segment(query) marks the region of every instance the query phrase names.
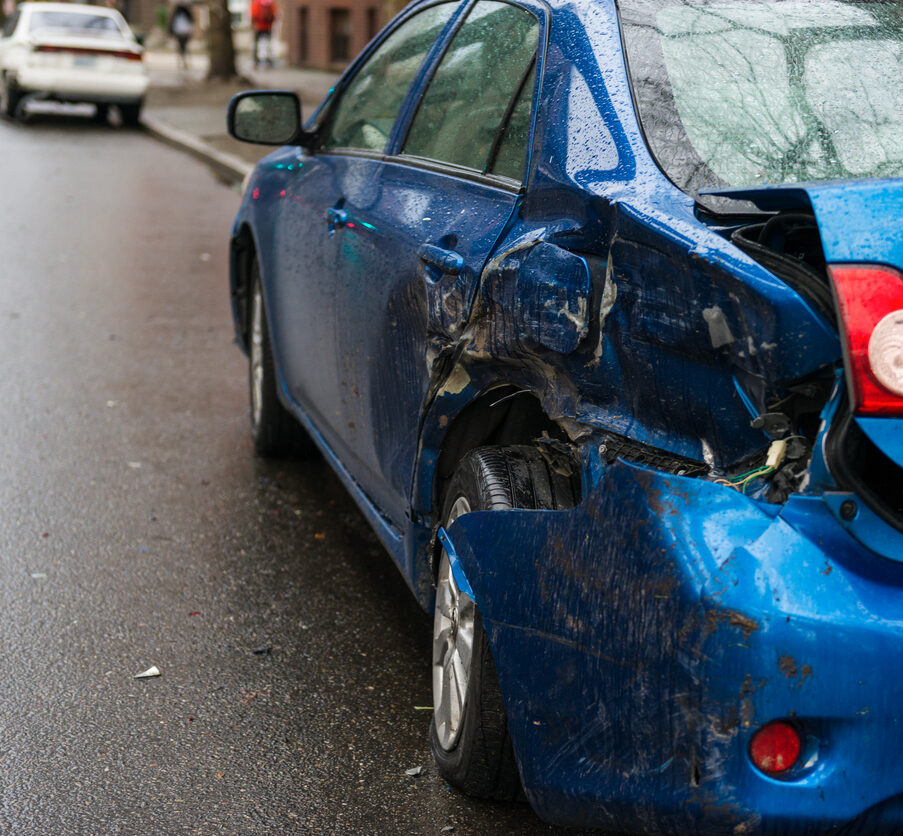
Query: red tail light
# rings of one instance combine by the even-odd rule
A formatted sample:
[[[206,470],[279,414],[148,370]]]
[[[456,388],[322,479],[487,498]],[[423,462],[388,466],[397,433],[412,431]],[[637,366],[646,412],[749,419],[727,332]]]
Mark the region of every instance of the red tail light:
[[[142,54],[139,52],[134,52],[127,50],[110,50],[90,48],[47,45],[39,45],[35,47],[35,51],[42,53],[57,53],[86,56],[105,57],[111,57],[134,61],[142,61]]]
[[[840,314],[844,343],[846,365],[854,411],[860,415],[903,416],[903,274],[893,268],[874,265],[834,265],[829,267]]]

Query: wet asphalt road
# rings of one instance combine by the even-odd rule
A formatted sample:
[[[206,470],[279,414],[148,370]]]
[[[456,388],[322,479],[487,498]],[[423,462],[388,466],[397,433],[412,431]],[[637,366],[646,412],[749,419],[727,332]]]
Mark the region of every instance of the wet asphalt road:
[[[539,821],[526,806],[474,803],[448,788],[437,776],[426,743],[431,699],[428,669],[430,622],[325,463],[275,463],[255,460],[247,434],[245,360],[233,344],[227,294],[227,236],[239,198],[202,165],[137,132],[93,125],[82,118],[39,117],[24,125],[0,121],[0,449],[2,460],[0,531],[0,833],[264,833],[436,834],[451,824],[454,834],[562,834]],[[163,672],[159,679],[132,679],[153,664]],[[404,770],[418,765],[424,774],[409,778]]]

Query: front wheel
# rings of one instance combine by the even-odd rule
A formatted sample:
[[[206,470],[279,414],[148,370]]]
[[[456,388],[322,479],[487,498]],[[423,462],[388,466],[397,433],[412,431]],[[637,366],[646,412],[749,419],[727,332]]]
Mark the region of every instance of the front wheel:
[[[440,774],[452,785],[473,796],[511,801],[519,795],[521,788],[496,667],[478,607],[470,597],[460,590],[454,578],[447,553],[443,548],[438,571],[433,634],[432,674],[434,714],[430,729],[431,748]],[[461,515],[477,510],[554,509],[573,507],[575,495],[572,479],[551,468],[538,449],[525,446],[479,448],[467,454],[458,466],[450,483],[442,518],[447,528]]]

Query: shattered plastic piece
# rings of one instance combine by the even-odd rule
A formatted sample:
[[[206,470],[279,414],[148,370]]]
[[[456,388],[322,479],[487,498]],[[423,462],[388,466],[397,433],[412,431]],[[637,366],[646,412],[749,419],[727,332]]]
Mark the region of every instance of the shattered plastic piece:
[[[405,774],[412,777],[418,776],[422,773],[423,767],[421,766],[416,767],[405,770]]]
[[[31,573],[31,577],[34,579],[45,579],[47,578],[47,574],[43,572],[34,572],[36,573]]]
[[[263,645],[253,649],[253,655],[270,655],[273,649],[271,645]]]
[[[450,833],[454,831],[454,826],[452,825],[447,825],[440,829],[439,833],[442,834],[446,833]]]
[[[199,611],[193,611],[188,613],[189,616],[197,616],[201,614]]]
[[[148,678],[161,676],[161,672],[157,666],[152,666],[144,671],[135,675],[134,678]]]
[[[128,462],[128,467],[132,468],[133,469],[140,469],[141,467],[141,463],[139,462]]]
[[[419,711],[433,711],[435,707],[431,706],[414,706],[414,710]]]

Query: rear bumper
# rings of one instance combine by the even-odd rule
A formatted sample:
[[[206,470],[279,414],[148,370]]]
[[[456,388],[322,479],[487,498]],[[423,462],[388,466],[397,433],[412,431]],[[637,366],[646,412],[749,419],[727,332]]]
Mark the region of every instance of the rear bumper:
[[[142,101],[148,86],[148,77],[143,73],[111,74],[88,71],[68,70],[63,74],[58,70],[23,67],[16,73],[16,81],[20,90],[26,93],[38,94],[58,101],[76,102],[136,104]]]
[[[609,467],[590,496],[573,511],[479,512],[460,517],[448,531],[482,612],[497,661],[513,739],[528,797],[541,816],[556,822],[652,832],[715,834],[816,834],[867,814],[856,834],[903,833],[903,765],[903,565],[871,554],[844,531],[821,498],[793,497],[783,508],[758,504],[734,490],[703,481],[665,475],[618,462]],[[750,737],[762,724],[793,717],[809,741],[801,765],[785,780],[770,779],[754,769],[747,755]]]

